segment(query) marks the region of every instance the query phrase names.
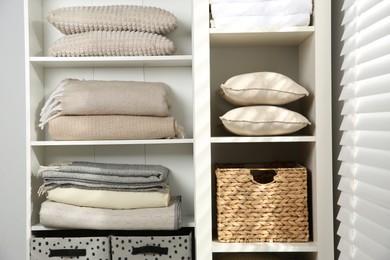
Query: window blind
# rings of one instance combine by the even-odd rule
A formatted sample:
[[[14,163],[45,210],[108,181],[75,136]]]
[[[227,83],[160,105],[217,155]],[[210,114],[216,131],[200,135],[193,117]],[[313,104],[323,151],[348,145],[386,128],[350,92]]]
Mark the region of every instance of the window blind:
[[[337,233],[340,238],[338,246],[340,260],[356,259],[369,260],[384,260],[390,259],[390,0],[345,0],[342,8],[343,16],[342,26],[344,30],[342,38],[343,47],[341,53],[343,60],[342,68],[343,76],[341,83],[342,88],[340,99],[343,103],[341,129],[342,133],[340,157],[341,165],[339,170],[340,180],[338,188],[341,193],[338,202],[340,209],[337,216],[340,223]]]

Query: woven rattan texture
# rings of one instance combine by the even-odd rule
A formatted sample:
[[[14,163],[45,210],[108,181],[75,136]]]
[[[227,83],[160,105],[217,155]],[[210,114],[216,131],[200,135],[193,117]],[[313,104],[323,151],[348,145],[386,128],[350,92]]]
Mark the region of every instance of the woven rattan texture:
[[[308,241],[309,237],[308,209],[307,204],[307,173],[306,168],[299,165],[284,167],[281,165],[278,167],[268,167],[257,170],[250,168],[216,168],[216,191],[217,221],[218,240],[222,242],[301,242]],[[257,174],[256,178],[262,175],[262,171],[267,176],[269,183],[257,183],[251,172]],[[270,173],[275,173],[274,177],[269,180]]]

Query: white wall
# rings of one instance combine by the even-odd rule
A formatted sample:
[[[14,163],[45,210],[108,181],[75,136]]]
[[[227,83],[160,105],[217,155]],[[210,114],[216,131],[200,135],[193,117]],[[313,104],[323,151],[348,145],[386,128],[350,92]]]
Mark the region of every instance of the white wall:
[[[1,26],[0,47],[0,158],[0,260],[18,260],[25,259],[26,253],[25,198],[26,198],[25,189],[25,135],[25,108],[24,104],[25,100],[24,81],[24,43],[23,20],[23,0],[0,0],[0,22]]]

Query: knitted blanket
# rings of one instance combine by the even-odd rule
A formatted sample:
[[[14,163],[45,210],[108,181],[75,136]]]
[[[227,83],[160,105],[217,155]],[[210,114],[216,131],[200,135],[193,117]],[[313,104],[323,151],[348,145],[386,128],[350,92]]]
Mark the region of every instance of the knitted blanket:
[[[61,116],[51,120],[48,124],[48,130],[49,134],[53,140],[132,140],[156,139],[171,138],[184,138],[182,127],[177,124],[176,120],[172,117],[157,117],[135,116],[113,115],[102,115],[100,116]]]
[[[116,165],[110,164],[104,164],[83,162],[79,162],[74,165],[66,165],[57,167],[45,167],[39,172],[43,179],[43,184],[39,190],[39,194],[43,194],[49,190],[58,187],[81,187],[87,189],[125,190],[128,191],[162,191],[168,188],[168,169],[162,166],[146,165],[136,165],[120,164]],[[71,169],[68,171],[65,169]]]
[[[181,196],[171,197],[170,204],[166,207],[130,209],[126,210],[118,210],[95,208],[75,206],[61,203],[54,202],[47,200],[42,203],[40,211],[40,221],[42,225],[51,228],[88,229],[107,230],[175,230],[180,228],[181,224]]]
[[[46,101],[40,113],[40,123],[39,125],[42,129],[46,123],[52,119],[62,115],[102,115],[106,114],[117,115],[161,116],[169,116],[168,91],[169,86],[161,82],[120,81],[89,80],[65,79],[59,85],[51,94]]]
[[[82,33],[67,35],[64,36],[55,41],[49,48],[49,53],[51,56],[62,57],[78,57],[101,56],[156,56],[171,55],[175,53],[176,47],[173,41],[164,36],[157,34],[144,32],[130,31],[91,31]]]
[[[170,32],[177,28],[178,24],[177,18],[173,14],[166,10],[156,7],[132,5],[110,5],[106,6],[79,6],[65,7],[50,11],[46,16],[47,20],[60,31],[65,34],[72,34],[90,31],[134,31],[147,32],[159,34],[165,34]]]
[[[87,189],[72,187],[65,188],[61,187],[57,187],[48,191],[46,197],[48,200],[77,206],[101,208],[114,209],[150,208],[159,207],[164,207],[168,206],[170,198],[170,193],[169,188],[162,191],[145,191],[141,192],[104,190],[96,189]]]

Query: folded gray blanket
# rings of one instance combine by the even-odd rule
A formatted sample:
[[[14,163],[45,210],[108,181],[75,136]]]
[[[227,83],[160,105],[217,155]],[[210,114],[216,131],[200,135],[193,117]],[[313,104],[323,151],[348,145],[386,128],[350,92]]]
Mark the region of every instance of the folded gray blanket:
[[[130,164],[124,164],[104,163],[81,161],[74,161],[68,163],[54,164],[47,166],[41,166],[38,173],[42,173],[46,171],[52,171],[65,172],[76,173],[74,172],[117,176],[142,177],[146,178],[144,182],[151,180],[151,182],[160,181],[167,179],[169,173],[169,169],[163,166],[159,165]]]
[[[47,200],[42,203],[40,211],[40,221],[42,225],[51,228],[87,229],[108,230],[175,230],[181,228],[181,196],[171,197],[170,204],[166,207],[152,208],[143,208],[123,210],[118,210],[95,208],[75,206],[61,203],[54,202]]]
[[[83,162],[74,162],[74,163],[56,166],[41,167],[39,173],[43,179],[43,183],[38,192],[41,195],[52,189],[59,187],[77,187],[87,189],[100,189],[115,190],[138,191],[162,191],[168,188],[168,178],[169,170],[163,166],[157,165],[143,165],[121,164],[110,164]]]

